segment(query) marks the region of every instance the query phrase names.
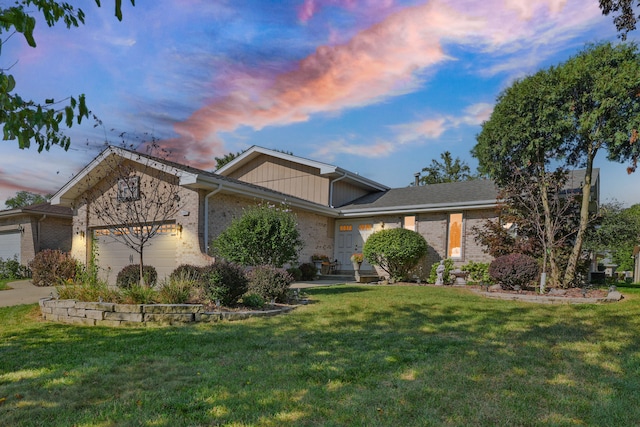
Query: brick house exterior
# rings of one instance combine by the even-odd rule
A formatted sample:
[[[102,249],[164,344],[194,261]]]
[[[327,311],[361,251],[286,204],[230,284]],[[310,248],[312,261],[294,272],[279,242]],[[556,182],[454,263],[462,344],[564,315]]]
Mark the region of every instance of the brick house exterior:
[[[73,209],[73,235],[71,252],[76,259],[87,262],[98,244],[98,263],[111,274],[106,278],[112,282],[123,263],[138,263],[134,256],[121,258],[125,251],[122,246],[110,245],[106,237],[117,225],[96,217],[90,206],[119,184],[111,166],[120,162],[130,162],[141,184],[158,182],[179,187],[179,207],[172,216],[163,218],[167,231],[162,243],[150,246],[150,255],[145,255],[145,263],[170,270],[181,264],[203,265],[214,261],[208,250],[209,243],[231,223],[232,219],[241,215],[243,209],[259,202],[286,203],[297,216],[299,230],[305,243],[299,258],[299,262],[308,262],[313,254],[324,254],[339,261],[341,270],[353,270],[348,258],[355,251],[361,251],[367,236],[381,228],[404,227],[413,229],[424,236],[430,247],[423,269],[427,276],[431,264],[452,255],[456,264],[461,265],[471,260],[485,262],[491,260],[475,242],[471,228],[485,219],[495,217],[497,192],[492,182],[484,180],[392,189],[384,185],[335,166],[260,147],[252,147],[214,173],[205,171],[120,148],[108,147],[52,197],[52,204]]]

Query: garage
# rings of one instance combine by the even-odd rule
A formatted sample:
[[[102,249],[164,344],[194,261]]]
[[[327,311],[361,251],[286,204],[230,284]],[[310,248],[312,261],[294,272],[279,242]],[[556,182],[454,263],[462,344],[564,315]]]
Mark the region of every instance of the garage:
[[[21,238],[22,234],[18,231],[14,231],[10,232],[0,232],[0,256],[3,260],[12,259],[16,256],[19,263],[21,260]]]
[[[97,257],[100,270],[100,277],[111,284],[115,284],[117,274],[126,266],[132,264],[139,264],[139,256],[137,252],[125,245],[119,235],[120,230],[103,228],[94,230],[94,241],[97,246]],[[178,239],[175,224],[164,224],[151,240],[144,246],[144,264],[155,267],[158,274],[158,281],[169,275],[176,267],[176,252]]]

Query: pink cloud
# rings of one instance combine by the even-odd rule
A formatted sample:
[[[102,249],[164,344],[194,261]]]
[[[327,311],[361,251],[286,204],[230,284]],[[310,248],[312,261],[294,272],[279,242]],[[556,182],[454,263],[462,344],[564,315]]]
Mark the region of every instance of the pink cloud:
[[[415,90],[422,84],[424,72],[452,58],[446,54],[442,44],[455,43],[490,52],[502,49],[509,51],[530,50],[534,45],[545,45],[554,34],[570,32],[593,19],[596,12],[576,1],[569,7],[559,0],[526,1],[522,0],[488,0],[481,2],[469,0],[453,1],[432,1],[418,6],[408,7],[390,15],[381,22],[359,32],[347,42],[336,46],[319,46],[316,51],[300,61],[294,69],[272,76],[242,75],[242,84],[230,83],[231,90],[224,96],[197,110],[186,120],[173,126],[179,137],[165,143],[181,152],[188,159],[202,159],[221,148],[218,136],[220,132],[232,132],[244,126],[259,130],[265,127],[307,121],[312,114],[332,112],[373,104],[385,99]],[[441,132],[434,122],[431,129],[423,129],[424,134]],[[319,4],[309,0],[309,14]]]

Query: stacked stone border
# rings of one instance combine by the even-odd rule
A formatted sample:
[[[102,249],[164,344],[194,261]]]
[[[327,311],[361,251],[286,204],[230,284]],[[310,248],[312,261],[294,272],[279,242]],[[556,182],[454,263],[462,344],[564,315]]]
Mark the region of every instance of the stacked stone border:
[[[102,302],[86,302],[71,300],[60,300],[49,297],[40,299],[39,303],[41,312],[45,320],[58,322],[96,326],[124,326],[181,325],[193,323],[211,323],[225,320],[230,321],[246,319],[252,317],[260,317],[271,316],[291,311],[297,306],[275,305],[271,309],[256,311],[219,311],[207,312],[201,304],[121,304]]]

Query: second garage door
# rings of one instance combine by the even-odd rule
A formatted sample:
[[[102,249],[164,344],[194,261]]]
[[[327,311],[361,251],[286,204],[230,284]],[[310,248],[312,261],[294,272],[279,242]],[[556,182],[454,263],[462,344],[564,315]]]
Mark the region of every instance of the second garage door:
[[[132,264],[139,264],[139,254],[119,240],[114,229],[96,229],[94,232],[98,263],[100,270],[100,276],[111,284],[115,284],[117,274],[126,266]],[[159,281],[170,274],[176,267],[176,260],[177,236],[175,224],[164,224],[160,230],[144,247],[144,264],[156,267]]]
[[[20,262],[21,246],[21,232],[9,232],[7,233],[0,233],[0,257],[4,260],[17,258],[17,261]]]

